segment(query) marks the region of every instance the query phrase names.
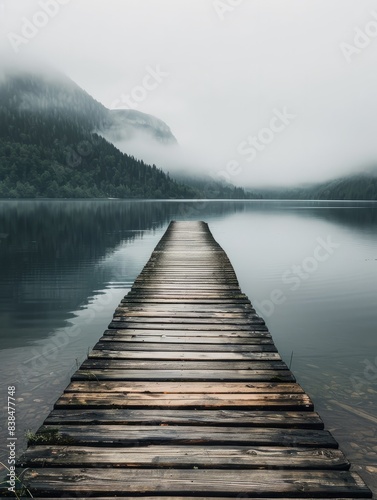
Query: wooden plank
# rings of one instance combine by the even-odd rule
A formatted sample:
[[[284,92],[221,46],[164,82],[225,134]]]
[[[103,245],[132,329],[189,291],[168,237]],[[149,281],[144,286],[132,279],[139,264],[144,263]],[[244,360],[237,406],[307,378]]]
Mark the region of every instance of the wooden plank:
[[[205,285],[191,284],[185,283],[184,293],[201,294],[205,294],[210,293],[211,295],[215,293],[228,295],[239,294],[239,287],[237,286],[206,283]],[[170,293],[174,294],[177,292],[182,294],[182,283],[170,284],[155,283],[151,282],[151,284],[148,279],[148,284],[134,286],[131,288],[131,292],[144,294],[145,293]]]
[[[123,383],[115,382],[71,382],[64,392],[77,392],[122,393],[140,393],[191,394],[266,394],[270,393],[275,394],[281,393],[296,394],[304,394],[302,387],[296,383],[253,383],[195,382],[188,383],[186,382],[128,382]]]
[[[238,331],[267,331],[267,327],[259,322],[242,325],[223,324],[215,323],[208,324],[200,323],[188,323],[184,324],[176,323],[168,324],[170,323],[144,323],[113,320],[108,327],[111,329],[145,329],[145,328],[157,330],[155,331],[163,330],[167,331],[180,329],[182,331],[189,331],[193,330],[198,331],[215,331],[220,332],[237,330]]]
[[[153,467],[186,468],[193,468],[197,467],[209,469],[229,468],[230,464],[233,469],[276,469],[347,470],[351,466],[340,450],[328,448],[261,447],[233,446],[156,446],[125,448],[58,446],[31,446],[17,461],[24,467],[98,467],[98,463],[103,467],[120,467],[125,468],[132,467],[149,468]]]
[[[194,304],[190,301],[187,303],[183,301],[173,301],[167,304],[158,301],[158,296],[155,301],[152,299],[144,304],[142,301],[137,299],[135,294],[132,300],[127,300],[132,298],[125,295],[119,304],[119,307],[141,308],[148,307],[164,309],[170,308],[183,310],[192,309],[193,305],[197,306],[200,310],[206,311],[221,310],[225,312],[230,311],[238,312],[242,311],[251,312],[255,310],[249,299],[245,300],[212,300],[208,302],[201,303],[200,301],[196,300]],[[183,284],[184,280],[182,280]]]
[[[170,351],[128,350],[125,346],[122,350],[118,350],[114,347],[113,353],[118,353],[117,358],[134,360],[139,359],[180,361],[178,360],[197,361],[214,361],[216,360],[225,362],[228,361],[245,361],[250,360],[251,362],[256,361],[280,361],[281,359],[279,353],[261,352],[215,352],[209,352],[187,351],[189,352]],[[109,345],[106,344],[105,348],[101,349],[97,346],[93,349],[102,352],[111,352],[113,347],[109,342]],[[204,365],[198,366],[199,369],[203,369]],[[247,367],[252,369],[252,366]]]
[[[201,263],[197,260],[194,262],[190,262],[189,259],[181,258],[184,257],[181,253],[178,258],[173,261],[172,254],[168,258],[164,258],[164,253],[167,252],[166,246],[163,252],[159,252],[155,249],[147,263],[141,273],[141,275],[156,273],[162,273],[170,270],[179,268],[184,274],[190,274],[196,267],[200,267]],[[204,274],[220,273],[224,272],[230,275],[235,276],[234,270],[229,260],[221,259],[221,255],[219,253],[215,256],[211,253],[206,260],[209,263],[203,268]]]
[[[169,277],[173,279],[183,279],[191,281],[203,278],[224,280],[222,279],[227,278],[233,281],[238,281],[236,276],[233,270],[229,269],[228,264],[219,263],[219,265],[213,266],[210,258],[209,261],[204,267],[197,262],[190,266],[190,268],[182,265],[182,261],[177,260],[169,265],[168,261],[155,262],[151,265],[147,265],[136,279],[135,282],[142,281],[149,278],[154,279]]]
[[[152,270],[148,270],[144,273],[140,274],[134,282],[133,287],[137,288],[152,284],[168,283],[175,284],[181,282],[183,278],[188,285],[195,285],[197,284],[204,287],[211,283],[222,286],[226,286],[240,290],[239,284],[236,276],[231,273],[221,273],[221,267],[216,269],[209,270],[209,271],[201,269],[196,272],[194,271],[187,273],[187,269],[179,274],[177,267],[179,262],[171,271],[170,273],[168,269],[162,269],[157,273]],[[204,264],[208,267],[208,263]],[[217,272],[217,275],[213,274]],[[184,274],[184,279],[182,276]]]
[[[165,268],[159,271],[148,269],[137,278],[134,283],[137,285],[142,285],[146,282],[160,283],[182,283],[182,281],[192,284],[197,284],[216,283],[223,284],[230,283],[234,286],[237,286],[240,290],[238,280],[232,272],[228,272],[220,269],[213,269],[208,272],[204,269],[196,270],[198,271],[192,270],[188,273],[184,268],[180,268],[177,266]]]
[[[237,282],[226,277],[222,279],[208,279],[201,272],[202,276],[196,280],[178,280],[172,280],[167,277],[166,279],[160,278],[156,280],[153,276],[147,277],[141,281],[134,283],[130,290],[130,294],[142,294],[146,292],[149,293],[152,291],[158,293],[169,293],[174,292],[195,294],[193,293],[205,294],[209,293],[214,294],[220,294],[220,296],[230,296],[232,297],[242,295],[242,293]],[[185,289],[182,289],[182,281],[185,285]]]
[[[251,305],[251,303],[247,296],[239,297],[237,299],[224,297],[220,298],[219,297],[207,298],[177,297],[179,296],[171,297],[167,297],[163,298],[158,296],[141,297],[140,295],[128,293],[121,303],[134,304],[160,304],[166,305],[170,304],[175,305],[212,305],[210,306],[219,305],[224,306],[228,305],[232,307],[240,307],[243,305]]]
[[[319,447],[332,448],[338,448],[338,444],[329,432],[324,430],[264,428],[243,428],[241,434],[238,427],[202,426],[181,426],[127,425],[63,425],[55,427],[44,425],[38,430],[37,435],[43,437],[43,444],[50,445],[61,444],[77,445],[136,446],[144,446],[154,444],[166,445],[177,444],[224,445],[257,446]]]
[[[259,318],[255,313],[242,311],[238,312],[221,312],[215,311],[211,312],[207,311],[173,311],[149,309],[139,310],[132,309],[125,307],[118,307],[115,311],[115,317],[122,317],[132,321],[132,318],[150,318],[154,319],[159,318],[167,318],[174,321],[177,319],[187,319],[191,318],[198,319],[219,319],[220,323],[225,320],[236,319],[236,324],[243,323],[243,324],[249,320],[247,319]]]
[[[171,344],[194,344],[192,343],[203,345],[207,344],[230,345],[255,345],[262,344],[273,345],[273,342],[269,334],[256,335],[248,337],[232,336],[234,337],[218,336],[213,336],[209,337],[205,336],[172,336],[171,334],[145,335],[139,335],[131,334],[127,331],[119,330],[115,332],[108,329],[100,340],[101,341],[105,341],[109,340],[121,342],[142,342],[146,344],[150,342],[164,344],[168,343]]]
[[[88,359],[82,363],[79,370],[86,371],[105,369],[118,370],[180,370],[206,370],[210,371],[217,370],[252,370],[254,372],[273,370],[283,370],[288,371],[287,365],[281,361],[211,361],[201,360],[189,361],[153,360],[152,364],[150,360],[141,359],[133,360],[125,359],[118,355],[117,351],[110,351],[106,352],[102,351],[93,351]]]
[[[175,317],[166,315],[164,316],[152,316],[150,317],[113,315],[113,322],[120,322],[139,323],[147,326],[151,324],[173,324],[176,328],[182,325],[190,325],[194,324],[207,325],[211,325],[216,324],[221,326],[224,325],[230,325],[234,328],[239,328],[240,326],[261,325],[265,325],[264,321],[257,317],[250,318],[231,318],[223,317],[218,319],[213,317],[209,317],[198,314],[196,316],[188,317],[179,316]]]
[[[40,494],[47,495],[55,492],[57,484],[66,492],[71,492],[94,495],[101,494],[123,495],[127,493],[186,495],[207,492],[210,496],[217,495],[229,495],[246,494],[252,497],[259,496],[261,491],[266,495],[293,497],[297,498],[322,497],[328,495],[334,498],[343,496],[359,498],[371,498],[371,492],[360,479],[357,474],[347,471],[335,471],[241,470],[223,470],[149,469],[147,474],[145,469],[122,469],[108,468],[104,469],[50,468],[31,468],[26,470],[23,476],[23,482],[33,495],[36,490]]]
[[[187,284],[189,288],[198,289],[212,289],[242,293],[237,279],[232,274],[215,275],[211,272],[207,273],[204,267],[191,272],[189,277],[183,277],[179,267],[175,266],[170,272],[166,272],[156,275],[152,272],[147,273],[135,281],[130,291],[135,291],[149,287],[161,288],[166,287],[177,288],[181,285],[183,280]],[[203,265],[207,267],[208,263]]]
[[[182,281],[187,285],[188,289],[203,290],[226,290],[236,291],[242,293],[239,286],[238,280],[230,275],[224,274],[215,276],[212,274],[206,274],[203,270],[197,273],[196,277],[191,274],[190,277],[185,276],[176,269],[171,272],[157,275],[149,273],[139,279],[135,280],[134,284],[131,289],[133,291],[142,290],[150,288],[155,288],[162,291],[165,288],[179,289],[182,285]]]
[[[182,266],[182,261],[177,260],[175,264],[169,265],[169,261],[164,262],[160,259],[158,263],[154,262],[146,264],[144,268],[135,281],[148,277],[163,276],[167,275],[173,277],[182,276],[186,279],[199,278],[203,276],[208,277],[214,277],[218,278],[229,277],[236,280],[237,277],[233,269],[231,269],[228,265],[219,267],[211,265],[211,258],[210,260],[210,264],[204,271],[196,272],[192,270],[188,270],[187,266]],[[176,269],[180,266],[180,270]]]
[[[123,337],[127,335],[138,337],[141,336],[151,335],[161,337],[173,337],[177,336],[182,338],[191,337],[198,337],[206,339],[212,337],[226,340],[234,338],[252,339],[253,338],[272,338],[270,332],[265,328],[262,330],[253,330],[240,331],[236,329],[221,331],[186,330],[186,331],[179,329],[170,329],[167,331],[149,327],[147,328],[130,329],[132,328],[106,330],[103,335],[119,335],[119,338]]]
[[[173,496],[167,495],[162,496],[156,495],[151,496],[138,493],[136,496],[131,493],[132,496],[117,495],[116,497],[112,496],[108,496],[104,497],[100,496],[95,496],[96,500],[133,500],[137,499],[146,500],[207,500],[210,498],[207,496],[180,496],[175,495]],[[253,500],[275,500],[279,497],[274,497],[274,499],[265,497],[251,497],[245,493],[238,494],[238,498],[253,498]],[[331,498],[320,496],[321,500],[356,500],[355,497],[341,497],[337,494],[336,498]],[[211,500],[229,500],[229,496],[225,497],[216,495],[216,496],[211,495]],[[34,496],[34,500],[56,500],[56,497],[38,497]],[[318,497],[307,496],[304,500],[318,500]],[[87,500],[87,497],[77,496],[75,495],[75,500]],[[69,498],[63,496],[59,498]]]
[[[60,397],[55,404],[55,408],[69,407],[76,408],[104,408],[108,407],[119,408],[186,408],[201,409],[222,408],[226,409],[235,408],[244,408],[266,410],[313,410],[313,405],[309,397],[305,394],[283,394],[279,393],[257,394],[185,394],[183,398],[181,393],[164,394],[160,393],[125,393],[67,392]]]
[[[228,301],[228,303],[234,303],[238,299],[242,300],[244,297],[243,295],[235,292],[211,292],[210,290],[207,292],[184,291],[182,288],[181,291],[160,291],[158,294],[156,290],[142,291],[130,291],[127,297],[136,297],[140,300],[155,298],[164,299],[174,299],[174,303],[180,299],[185,302],[196,301],[202,303],[207,300]]]
[[[227,410],[200,410],[180,409],[176,410],[166,409],[155,410],[151,409],[83,409],[78,410],[68,409],[60,410],[54,409],[45,421],[45,425],[54,425],[61,424],[69,425],[74,424],[83,425],[104,424],[133,425],[137,424],[152,425],[177,425],[224,426],[235,425],[239,429],[243,427],[286,428],[315,429],[322,430],[324,425],[318,414],[310,411],[300,412],[275,411]]]
[[[129,381],[133,380],[178,381],[243,381],[253,382],[257,381],[272,382],[291,382],[295,381],[293,374],[288,370],[215,370],[209,371],[204,369],[200,370],[134,370],[130,369],[120,370],[102,370],[77,370],[72,377],[72,381],[81,380],[112,380]]]
[[[244,304],[240,306],[222,305],[217,305],[217,306],[209,304],[188,304],[184,303],[173,304],[151,303],[146,304],[138,303],[129,303],[125,301],[120,303],[119,308],[125,311],[136,312],[151,312],[172,314],[179,313],[192,313],[193,309],[201,313],[208,314],[215,314],[219,315],[224,314],[240,314],[248,313],[255,314],[255,309],[248,304]]]
[[[130,296],[149,297],[154,296],[161,297],[176,298],[174,297],[201,299],[201,298],[232,299],[242,298],[242,294],[235,288],[221,288],[210,284],[206,287],[194,286],[183,287],[182,284],[174,286],[153,285],[155,286],[132,288],[129,293]]]
[[[183,344],[165,342],[162,346],[160,342],[139,342],[134,339],[130,341],[126,339],[120,339],[114,340],[115,337],[103,336],[92,350],[124,350],[129,352],[134,351],[154,351],[158,352],[162,351],[167,352],[194,353],[208,353],[208,355],[213,355],[218,352],[226,355],[234,353],[241,353],[246,355],[260,353],[278,353],[275,345],[268,340],[254,344],[245,344],[226,342],[215,344],[181,343]]]

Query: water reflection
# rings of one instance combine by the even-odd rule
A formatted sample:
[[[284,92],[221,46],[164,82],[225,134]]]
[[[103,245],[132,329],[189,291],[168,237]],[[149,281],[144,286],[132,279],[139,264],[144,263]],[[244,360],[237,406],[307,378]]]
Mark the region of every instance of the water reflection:
[[[114,203],[82,202],[13,202],[0,204],[0,231],[3,236],[0,242],[1,279],[0,296],[0,309],[3,319],[1,326],[2,347],[13,346],[22,346],[24,342],[46,337],[53,329],[63,327],[67,319],[72,317],[72,311],[87,303],[94,290],[103,289],[103,284],[114,279],[111,269],[103,268],[96,265],[123,242],[132,242],[142,237],[144,231],[161,226],[161,220],[165,219],[165,207],[146,205],[142,211],[138,205],[130,203]]]

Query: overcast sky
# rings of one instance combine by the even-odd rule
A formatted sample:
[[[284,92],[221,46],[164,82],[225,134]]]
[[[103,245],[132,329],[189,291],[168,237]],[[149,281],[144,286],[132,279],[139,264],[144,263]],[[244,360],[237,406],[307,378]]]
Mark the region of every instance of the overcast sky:
[[[108,107],[131,107],[159,117],[169,125],[181,146],[181,158],[173,157],[178,164],[211,172],[213,176],[227,176],[236,185],[287,184],[316,181],[363,169],[377,161],[377,2],[373,0],[68,0],[0,0],[2,40],[1,47],[14,61],[42,59],[68,75],[94,97]],[[41,26],[25,32],[25,19]],[[169,165],[169,159],[160,157],[155,161],[162,166]],[[43,15],[42,3],[50,13]]]

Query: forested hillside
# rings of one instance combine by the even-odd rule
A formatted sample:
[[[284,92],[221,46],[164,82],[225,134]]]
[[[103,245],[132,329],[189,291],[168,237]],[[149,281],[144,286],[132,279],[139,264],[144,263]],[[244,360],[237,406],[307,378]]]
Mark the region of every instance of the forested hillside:
[[[70,81],[24,74],[9,76],[0,82],[0,197],[65,197],[180,198],[195,197],[198,193],[191,188],[178,183],[154,166],[148,166],[144,162],[122,153],[95,132],[106,119],[106,109],[78,87]]]
[[[258,190],[256,192],[265,199],[292,199],[315,200],[377,200],[377,174],[372,171],[368,173],[364,173],[350,176],[333,180],[312,186],[307,186],[291,188],[270,189]]]
[[[176,142],[168,126],[158,119],[134,110],[125,111],[120,113],[112,112],[96,101],[72,81],[62,75],[54,74],[11,73],[0,79],[0,198],[32,198],[36,197],[65,198],[109,197],[126,198],[249,198],[253,195],[231,185],[203,180],[189,184],[185,182],[175,180],[154,165],[150,166],[132,156],[122,153],[111,143],[104,139],[103,134],[119,133],[121,127],[126,127],[125,133],[142,128],[154,139],[166,144]]]
[[[361,200],[377,200],[377,175],[369,174],[362,174],[334,180],[327,183],[324,183],[314,189],[311,194],[314,199],[318,199]]]
[[[190,172],[183,173],[178,181],[154,165],[150,166],[132,156],[122,153],[102,135],[120,134],[124,129],[126,135],[137,129],[145,129],[152,139],[167,144],[176,142],[168,126],[158,119],[134,110],[119,112],[111,112],[64,75],[52,73],[46,74],[14,73],[0,76],[0,198],[33,198],[38,197],[61,198],[178,198],[248,199],[252,198],[368,200],[377,200],[377,175],[375,171],[334,180],[315,185],[291,188],[248,190],[208,179],[192,177]]]

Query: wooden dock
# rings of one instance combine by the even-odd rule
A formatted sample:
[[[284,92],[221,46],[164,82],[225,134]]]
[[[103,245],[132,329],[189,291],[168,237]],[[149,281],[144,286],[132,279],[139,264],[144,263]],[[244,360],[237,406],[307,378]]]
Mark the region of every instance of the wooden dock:
[[[77,372],[19,461],[22,481],[34,498],[113,498],[155,500],[185,500],[239,498],[371,498],[371,492],[357,474],[349,471],[349,463],[313,408],[312,402],[281,359],[265,324],[240,289],[236,276],[227,255],[215,241],[205,222],[172,222],[128,294],[119,306],[109,327]]]

